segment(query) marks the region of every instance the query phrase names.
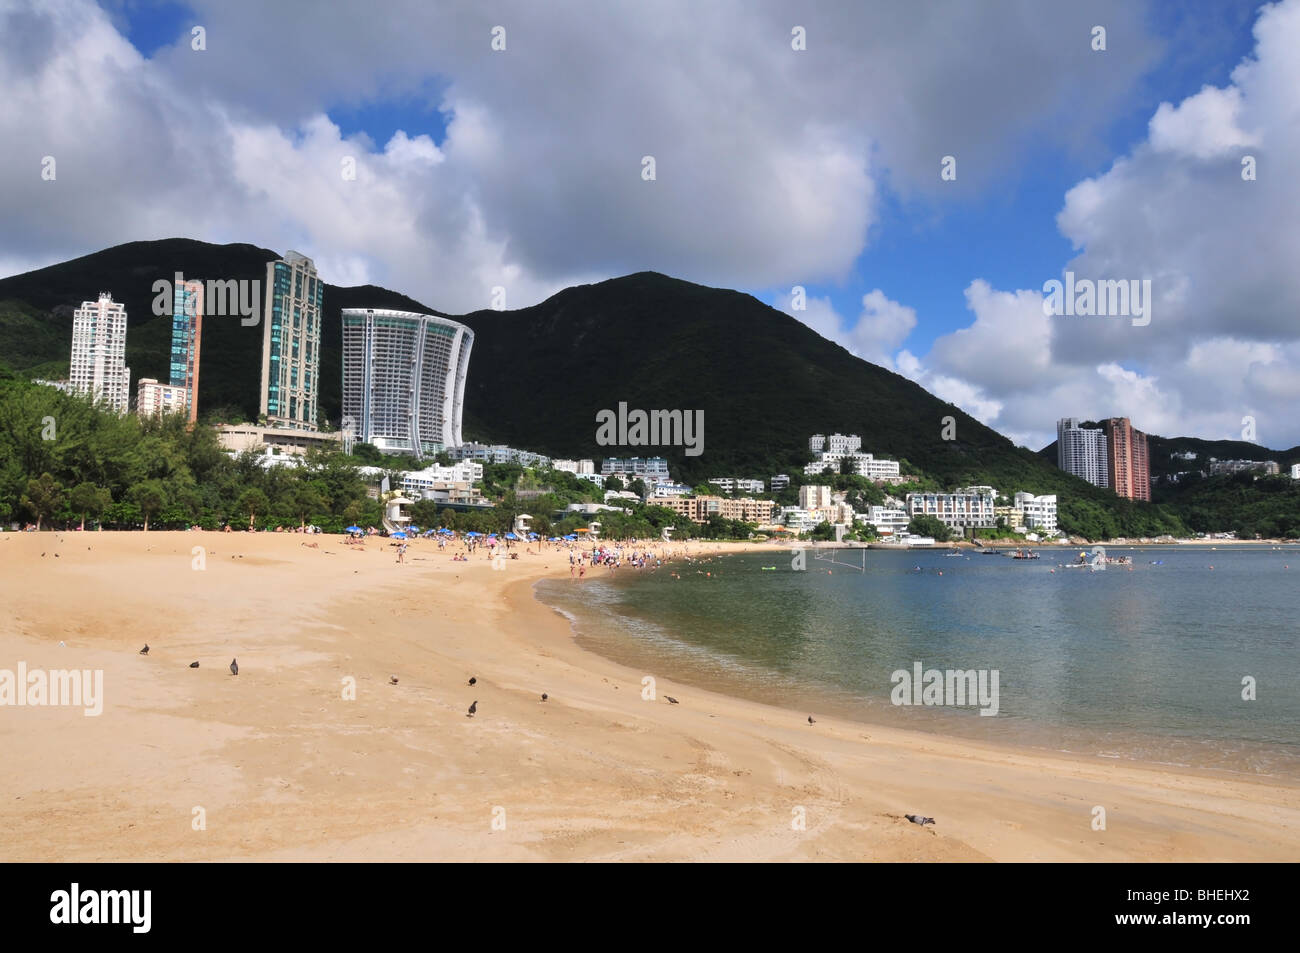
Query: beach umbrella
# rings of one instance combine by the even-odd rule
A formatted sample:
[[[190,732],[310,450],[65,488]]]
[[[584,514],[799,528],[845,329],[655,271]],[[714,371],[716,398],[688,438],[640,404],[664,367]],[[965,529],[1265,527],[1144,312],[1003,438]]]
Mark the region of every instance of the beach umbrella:
[[[359,526],[353,525],[345,528],[345,532],[354,533],[361,532],[361,528]]]
[[[551,537],[546,541],[558,541],[561,539],[558,537]]]
[[[454,535],[452,530],[445,528],[440,528],[436,531],[440,534],[445,535]]]
[[[519,538],[516,534],[512,532],[508,532],[505,536],[506,539],[516,540]]]
[[[393,538],[400,539],[406,539],[407,535],[405,532],[399,531],[391,534]]]
[[[468,537],[478,537],[482,535],[481,533],[474,531],[470,531],[465,534]]]

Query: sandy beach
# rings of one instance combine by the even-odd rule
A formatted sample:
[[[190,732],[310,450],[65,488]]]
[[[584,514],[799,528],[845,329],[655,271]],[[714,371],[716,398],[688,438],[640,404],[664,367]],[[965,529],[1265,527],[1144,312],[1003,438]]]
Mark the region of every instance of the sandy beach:
[[[1300,857],[1300,785],[1046,754],[871,726],[743,701],[658,679],[656,700],[642,699],[642,676],[577,647],[566,619],[535,600],[531,585],[544,576],[569,577],[564,553],[523,554],[497,571],[481,552],[465,564],[419,540],[399,566],[387,540],[371,539],[358,551],[336,538],[279,533],[0,533],[0,587],[6,612],[0,631],[0,669],[90,669],[103,671],[103,713],[89,718],[80,707],[0,706],[0,859],[11,861],[282,860],[1293,861]],[[910,812],[933,816],[936,825],[920,827],[902,818]],[[1106,811],[1106,830],[1093,830],[1094,807]]]

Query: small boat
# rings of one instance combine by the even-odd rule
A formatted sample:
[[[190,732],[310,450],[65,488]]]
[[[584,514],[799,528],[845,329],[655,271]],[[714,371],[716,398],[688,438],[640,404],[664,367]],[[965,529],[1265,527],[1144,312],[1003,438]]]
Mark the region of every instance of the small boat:
[[[1038,553],[1031,551],[1017,550],[1012,555],[1012,559],[1038,559],[1041,557]]]

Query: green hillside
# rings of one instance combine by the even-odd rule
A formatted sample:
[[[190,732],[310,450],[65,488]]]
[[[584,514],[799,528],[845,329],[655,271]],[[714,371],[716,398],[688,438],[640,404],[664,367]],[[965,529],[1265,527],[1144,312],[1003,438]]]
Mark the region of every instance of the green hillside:
[[[767,476],[782,471],[797,473],[808,459],[807,437],[814,432],[860,433],[867,452],[905,461],[905,471],[919,473],[933,485],[990,484],[1006,494],[1018,490],[1062,495],[1062,525],[1088,526],[1098,534],[1146,534],[1182,528],[1158,508],[1124,501],[1058,470],[1052,461],[1012,442],[905,378],[855,357],[789,316],[739,292],[710,288],[647,272],[564,290],[538,305],[512,312],[479,311],[458,318],[476,331],[469,369],[464,420],[465,439],[499,442],[560,456],[665,455],[679,477],[693,483],[718,475]],[[265,264],[279,254],[247,244],[220,245],[175,239],[122,245],[0,282],[0,361],[29,377],[67,361],[72,307],[106,289],[129,308],[127,356],[133,377],[167,377],[170,318],[152,315],[153,282],[180,270],[188,279],[265,279]],[[222,417],[256,418],[263,329],[243,326],[236,317],[209,317],[204,324],[199,410]],[[690,457],[679,447],[597,445],[596,414],[622,402],[632,409],[704,411],[704,453]],[[376,287],[343,288],[325,285],[320,407],[324,421],[338,423],[341,394],[341,308],[383,307],[439,313],[399,293]],[[955,440],[942,439],[947,416],[955,422]]]

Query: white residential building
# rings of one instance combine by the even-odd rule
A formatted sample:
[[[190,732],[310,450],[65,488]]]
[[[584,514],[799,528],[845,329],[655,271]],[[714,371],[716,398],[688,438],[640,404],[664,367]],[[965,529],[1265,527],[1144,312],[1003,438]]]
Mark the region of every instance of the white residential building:
[[[786,489],[790,483],[790,477],[784,473],[771,476],[770,487],[773,493]]]
[[[633,457],[629,458],[607,458],[602,461],[601,474],[605,476],[617,476],[625,480],[639,477],[645,479],[662,478],[666,480],[669,476],[668,461],[662,457]]]
[[[712,478],[708,480],[709,484],[716,486],[724,492],[731,493],[737,492],[742,493],[762,494],[765,490],[764,481],[760,479],[730,478]]]
[[[815,528],[821,521],[816,513],[800,507],[781,507],[777,521],[796,533],[808,532]]]
[[[1105,431],[1101,429],[1083,429],[1078,418],[1063,418],[1058,421],[1058,467],[1099,487],[1109,487],[1109,461]]]
[[[343,348],[342,414],[353,423],[357,440],[375,445],[383,453],[409,453],[421,458],[461,443],[461,425],[467,367],[475,336],[467,326],[439,316],[383,309],[352,308],[341,311]],[[297,382],[297,368],[290,367],[290,382]],[[311,381],[310,368],[303,371]]]
[[[129,369],[125,364],[125,345],[127,330],[127,315],[123,303],[114,302],[110,293],[101,292],[97,301],[87,301],[75,310],[70,362],[69,388],[72,392],[92,395],[96,401],[102,401],[118,413],[126,413],[129,408]]]
[[[689,485],[668,482],[656,482],[648,487],[648,496],[678,498],[692,496],[695,490]]]
[[[402,489],[408,496],[417,497],[424,496],[426,490],[430,490],[437,484],[462,483],[468,484],[483,480],[483,466],[481,462],[470,460],[464,460],[449,466],[433,464],[421,470],[407,472],[403,475]]]
[[[814,452],[821,452],[825,451],[843,454],[858,451],[862,444],[861,437],[857,435],[845,435],[837,433],[826,436],[818,433],[809,438],[809,449]]]
[[[493,463],[497,464],[516,463],[528,467],[543,467],[551,465],[551,459],[545,455],[502,445],[486,445],[475,443],[466,443],[461,445],[447,448],[447,452],[454,460],[472,460],[482,463]]]
[[[1300,480],[1300,463],[1291,465],[1290,474],[1293,480]]]
[[[1018,492],[1014,495],[1015,507],[1022,512],[1025,527],[1045,535],[1054,535],[1057,529],[1057,497],[1053,495],[1038,496],[1025,492]]]
[[[851,461],[851,471],[855,474],[874,480],[888,480],[900,478],[899,462],[893,460],[877,459],[870,453],[834,451],[821,452],[819,459],[806,465],[804,469],[805,475],[818,475],[826,472],[839,473],[841,469],[841,462],[846,459]]]
[[[590,459],[573,460],[565,459],[557,459],[552,461],[551,467],[555,470],[568,472],[578,475],[595,473],[594,461]]]
[[[990,528],[995,525],[995,494],[990,487],[974,487],[948,493],[907,493],[907,511],[910,517],[925,515],[936,517],[950,527],[963,529],[969,527]]]
[[[869,508],[867,520],[876,530],[879,535],[894,535],[906,533],[910,518],[904,509],[874,505]]]

